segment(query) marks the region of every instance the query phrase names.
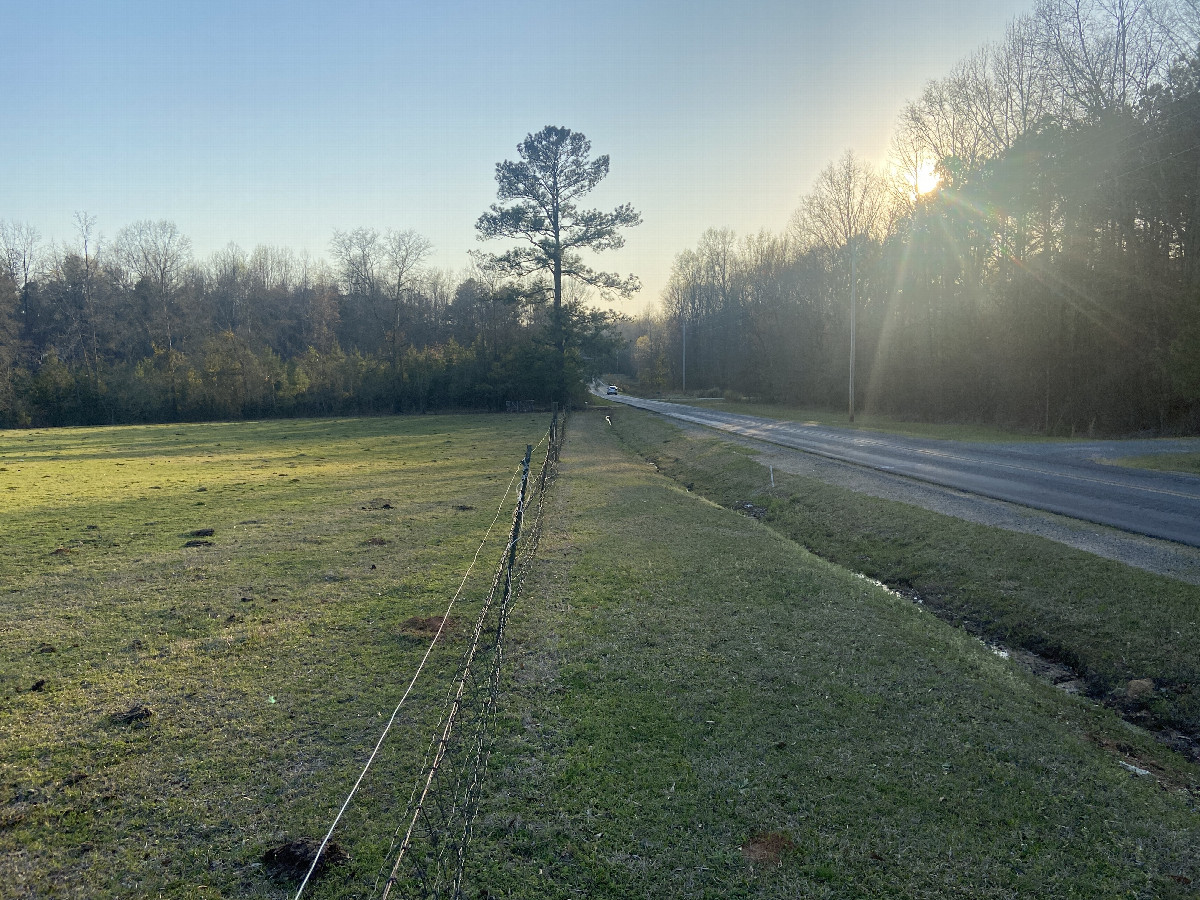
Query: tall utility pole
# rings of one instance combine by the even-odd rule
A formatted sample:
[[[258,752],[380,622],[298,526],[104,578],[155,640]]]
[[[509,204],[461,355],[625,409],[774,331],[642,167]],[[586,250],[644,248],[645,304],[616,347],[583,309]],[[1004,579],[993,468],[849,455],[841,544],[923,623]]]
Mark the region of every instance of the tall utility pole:
[[[854,421],[855,389],[857,286],[856,256],[859,238],[865,236],[869,241],[884,223],[886,190],[878,173],[858,160],[849,150],[841,160],[828,166],[818,176],[812,192],[803,199],[801,208],[800,229],[805,238],[840,256],[846,247],[851,255],[850,328],[850,378],[848,403],[850,423]]]
[[[686,340],[687,336],[686,317],[682,321],[682,393],[686,394]]]
[[[855,373],[856,303],[856,235],[850,238],[851,278],[850,323],[849,391],[849,422],[854,423],[855,393],[854,377]]]

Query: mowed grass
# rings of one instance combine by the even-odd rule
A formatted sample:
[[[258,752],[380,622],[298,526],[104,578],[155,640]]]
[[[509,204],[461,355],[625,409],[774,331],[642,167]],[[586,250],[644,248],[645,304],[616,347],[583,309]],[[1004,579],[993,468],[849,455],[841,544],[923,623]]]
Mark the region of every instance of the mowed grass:
[[[549,416],[396,417],[392,418],[0,432],[0,897],[281,897],[287,892],[260,864],[264,851],[289,839],[323,836],[429,642],[408,620],[442,614],[493,519],[527,445],[539,443]],[[372,881],[408,799],[448,682],[506,537],[513,496],[455,614],[450,631],[336,839],[353,857],[336,889],[356,897]],[[150,716],[120,721],[139,706]]]
[[[807,552],[772,528],[691,494],[642,459],[624,412],[608,427],[600,414],[574,417],[537,562],[510,620],[504,695],[468,868],[468,897],[1192,897],[1200,837],[1194,769],[1106,711],[1043,685],[913,604]],[[493,517],[526,443],[537,443],[548,421],[525,417],[439,417],[0,434],[3,557],[0,563],[0,897],[288,897],[297,883],[274,881],[261,863],[264,851],[291,838],[323,836],[425,647],[405,622],[441,612]],[[351,858],[311,887],[306,897],[370,897],[413,787],[477,605],[470,600],[335,837]],[[733,492],[757,463],[707,446],[711,477]],[[466,594],[479,599],[504,538],[496,533]],[[646,416],[639,439],[648,447],[679,435]],[[152,709],[148,720],[118,722],[137,703]],[[1121,762],[1153,772],[1136,777]]]
[[[664,477],[629,448],[631,429],[646,437],[652,430],[623,412],[611,428],[600,414],[573,418],[536,576],[528,584],[510,624],[512,673],[468,868],[468,897],[1061,898],[1194,896],[1200,835],[1193,768],[1102,708],[1036,680],[967,634],[879,586],[816,557],[760,522],[711,503]],[[1154,770],[1153,776],[1134,776],[1121,762]]]
[[[687,433],[659,418],[630,409],[618,416],[616,430],[631,450],[656,463],[667,474],[726,507],[751,503],[768,523],[810,550],[847,568],[918,596],[941,616],[978,634],[1068,665],[1081,675],[1090,694],[1118,706],[1147,727],[1173,729],[1200,736],[1200,588],[1114,562],[1035,536],[977,525],[901,503],[866,496],[807,477],[775,473],[775,489],[752,450],[695,433]]]
[[[1139,456],[1124,457],[1108,460],[1111,464],[1150,470],[1179,472],[1195,475],[1200,475],[1200,453],[1164,453]]]

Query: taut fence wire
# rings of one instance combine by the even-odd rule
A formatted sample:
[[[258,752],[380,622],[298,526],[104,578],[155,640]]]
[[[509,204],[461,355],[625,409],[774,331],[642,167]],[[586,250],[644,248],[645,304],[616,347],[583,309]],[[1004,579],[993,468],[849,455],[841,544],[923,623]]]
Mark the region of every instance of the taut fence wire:
[[[501,687],[505,632],[511,609],[532,563],[541,535],[547,490],[556,476],[561,440],[561,425],[556,412],[546,438],[547,451],[536,478],[530,478],[532,447],[527,447],[522,467],[522,478],[507,545],[477,619],[472,638],[453,683],[449,705],[429,757],[396,837],[404,833],[397,850],[395,839],[387,857],[394,860],[382,888],[381,900],[388,900],[394,894],[407,898],[462,898],[468,847],[479,803],[491,749],[491,732]]]
[[[396,830],[371,894],[387,899],[394,895],[409,898],[460,898],[471,836],[491,749],[491,731],[501,687],[505,632],[510,613],[534,558],[541,535],[547,494],[557,475],[565,418],[555,412],[549,429],[537,446],[547,445],[537,476],[531,477],[532,446],[527,446],[520,470],[520,486],[507,541],[475,623],[470,641],[447,694],[447,705],[433,737],[403,819]],[[407,689],[316,854],[293,900],[299,900],[348,805],[358,790],[441,632],[440,627]],[[450,603],[451,609],[462,591],[462,584]]]

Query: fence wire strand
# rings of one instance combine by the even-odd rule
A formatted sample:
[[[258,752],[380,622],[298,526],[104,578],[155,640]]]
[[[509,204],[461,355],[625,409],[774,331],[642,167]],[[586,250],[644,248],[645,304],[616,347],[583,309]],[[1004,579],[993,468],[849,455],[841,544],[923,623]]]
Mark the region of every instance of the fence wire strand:
[[[429,743],[420,777],[416,780],[404,817],[394,834],[372,892],[373,898],[394,851],[397,855],[383,888],[382,900],[387,900],[393,887],[402,883],[408,897],[461,899],[467,849],[479,803],[490,752],[488,737],[495,716],[503,662],[503,640],[512,604],[520,592],[540,538],[546,491],[556,475],[563,425],[557,413],[536,448],[547,447],[540,471],[531,485],[530,465],[534,447],[528,445],[522,465],[515,470],[495,515],[414,674],[314,856],[293,900],[300,900],[342,818],[370,770],[400,712],[420,676],[517,482],[521,479],[508,540],[477,619],[472,638],[456,676],[447,691],[447,707]],[[522,535],[532,488],[533,513]],[[402,830],[405,834],[397,853],[395,843]]]
[[[294,896],[294,900],[299,900],[312,877],[338,825],[379,754],[382,747],[402,708],[417,682],[437,642],[440,638],[450,614],[462,593],[473,569],[490,538],[493,528],[500,519],[513,487],[522,471],[519,467],[514,471],[495,515],[477,549],[456,591],[449,601],[437,631],[429,643],[410,681],[383,729],[372,751],[320,844]]]
[[[543,441],[548,447],[539,473],[531,477],[529,466],[533,447],[528,448],[509,541],[477,620],[471,642],[451,688],[448,709],[412,798],[376,880],[375,891],[387,870],[380,900],[389,900],[393,889],[400,889],[406,897],[462,899],[468,848],[478,810],[491,750],[489,738],[496,715],[504,658],[504,641],[510,613],[534,557],[540,537],[547,489],[556,474],[562,430],[557,415]],[[403,829],[404,835],[396,851],[395,840]],[[388,861],[396,853],[389,872]]]

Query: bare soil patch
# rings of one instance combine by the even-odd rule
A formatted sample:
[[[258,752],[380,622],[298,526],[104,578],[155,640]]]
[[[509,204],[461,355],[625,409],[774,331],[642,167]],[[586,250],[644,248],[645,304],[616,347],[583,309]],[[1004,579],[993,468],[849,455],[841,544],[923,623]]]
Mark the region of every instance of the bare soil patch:
[[[137,724],[140,726],[145,726],[147,720],[151,718],[153,714],[152,710],[146,705],[141,703],[135,703],[125,712],[113,714],[110,719],[113,724],[119,724],[124,725]]]
[[[438,634],[440,629],[442,638],[459,624],[455,617],[445,617],[436,615],[425,617],[412,617],[401,623],[401,631],[406,635],[422,637],[432,637]]]
[[[321,846],[321,841],[307,838],[301,838],[267,850],[262,857],[263,863],[275,879],[292,881],[301,879],[308,871]],[[313,877],[319,877],[334,866],[345,864],[350,858],[348,853],[337,843],[331,841],[325,848],[313,872]]]
[[[796,847],[794,841],[786,835],[776,831],[755,832],[740,848],[743,858],[753,863],[760,863],[772,865],[781,865],[784,856]]]

